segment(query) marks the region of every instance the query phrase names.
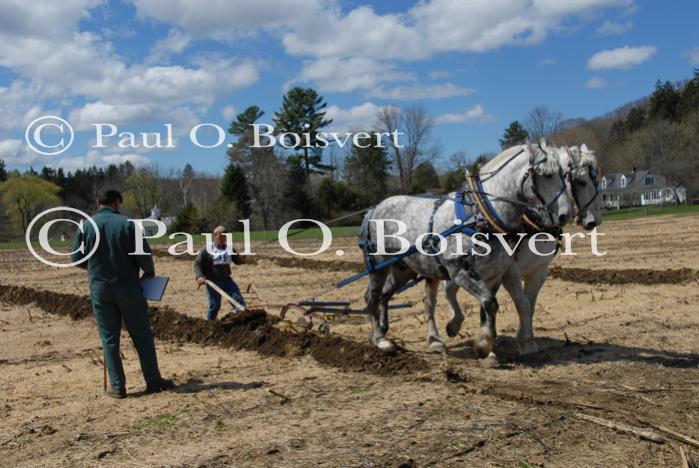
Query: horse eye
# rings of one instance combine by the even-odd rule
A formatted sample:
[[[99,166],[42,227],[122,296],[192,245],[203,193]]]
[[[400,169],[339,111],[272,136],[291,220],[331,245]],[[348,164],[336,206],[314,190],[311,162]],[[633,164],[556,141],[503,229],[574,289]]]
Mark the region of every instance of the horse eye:
[[[549,174],[545,175],[545,178],[550,179],[553,177],[552,174]]]
[[[579,179],[578,184],[583,187],[587,185],[587,182],[584,180],[580,180]]]

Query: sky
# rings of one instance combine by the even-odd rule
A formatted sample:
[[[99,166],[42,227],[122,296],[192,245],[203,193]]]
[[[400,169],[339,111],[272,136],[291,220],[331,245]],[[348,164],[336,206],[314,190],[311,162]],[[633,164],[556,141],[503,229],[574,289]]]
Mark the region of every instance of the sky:
[[[435,120],[434,134],[445,162],[453,152],[464,151],[470,158],[499,148],[498,139],[512,120],[522,120],[534,106],[545,105],[569,118],[592,118],[649,93],[657,80],[686,80],[699,65],[699,3],[694,0],[442,0],[365,2],[353,0],[103,0],[0,0],[0,156],[12,170],[46,165],[72,171],[82,167],[130,161],[138,166],[152,165],[175,170],[190,162],[198,172],[221,173],[226,164],[225,145],[234,139],[228,134],[221,145],[207,149],[193,145],[189,131],[203,123],[196,135],[202,145],[214,145],[219,139],[215,124],[226,130],[235,114],[254,104],[266,111],[260,122],[270,123],[285,91],[294,86],[313,87],[325,98],[332,131],[370,128],[381,106],[424,106]],[[172,125],[173,148],[145,148],[140,137],[119,147],[120,136],[105,138],[102,147],[96,147],[96,123],[113,123],[118,133],[166,132],[166,124]],[[58,135],[58,126],[43,126],[39,135],[44,148],[32,137],[45,116],[62,117],[74,130],[74,140],[68,148],[68,134]],[[52,156],[36,152],[27,142],[44,152],[63,151]]]

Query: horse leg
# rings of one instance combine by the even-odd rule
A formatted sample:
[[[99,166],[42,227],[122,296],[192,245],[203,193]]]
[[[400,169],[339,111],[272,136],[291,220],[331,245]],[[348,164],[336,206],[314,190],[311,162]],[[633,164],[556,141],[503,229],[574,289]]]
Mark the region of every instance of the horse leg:
[[[380,327],[383,334],[387,332],[389,327],[388,308],[390,299],[399,289],[417,275],[406,267],[394,266],[389,269],[390,270],[381,292],[379,303],[380,323]]]
[[[462,268],[452,272],[450,270],[450,276],[455,283],[466,290],[480,301],[483,312],[482,323],[478,334],[473,341],[473,349],[481,358],[490,357],[493,350],[495,331],[495,316],[498,309],[498,304],[495,296],[482,279],[478,273],[471,269]]]
[[[525,280],[524,290],[529,302],[531,311],[529,319],[530,321],[530,326],[533,330],[533,317],[535,312],[538,295],[549,274],[548,267],[543,267]],[[532,332],[532,338],[533,336],[533,331]]]
[[[485,326],[488,321],[488,314],[482,304],[479,311],[480,315],[480,323],[481,327]],[[500,286],[500,282],[499,281],[489,289],[494,297],[496,296]],[[493,325],[492,334],[494,340],[497,335],[495,324],[495,318],[493,318]]]
[[[520,356],[537,352],[537,347],[533,337],[532,322],[532,310],[530,302],[522,287],[522,279],[516,264],[513,264],[504,275],[502,279],[502,284],[508,292],[512,299],[519,316],[519,328],[516,337],[517,344]]]
[[[370,333],[370,342],[376,346],[383,350],[389,351],[393,349],[393,344],[385,338],[385,334],[381,331],[379,304],[381,294],[388,272],[384,269],[373,272],[369,274],[369,280],[365,296],[366,306],[366,310],[369,316],[372,329]]]
[[[437,300],[437,296],[439,281],[427,279],[425,282],[425,296],[423,300],[424,304],[425,317],[428,329],[427,338],[427,343],[431,351],[438,353],[442,353],[446,350],[445,345],[439,336],[435,320],[434,314]]]
[[[445,296],[450,306],[451,312],[451,317],[446,326],[446,332],[449,337],[455,337],[459,333],[462,324],[464,320],[464,316],[460,306],[458,303],[457,296],[459,286],[451,280],[444,282]]]

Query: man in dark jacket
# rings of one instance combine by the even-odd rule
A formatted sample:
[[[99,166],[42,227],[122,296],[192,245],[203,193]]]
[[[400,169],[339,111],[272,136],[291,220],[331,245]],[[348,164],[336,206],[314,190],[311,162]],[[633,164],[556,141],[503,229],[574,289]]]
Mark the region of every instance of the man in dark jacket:
[[[226,245],[225,227],[219,226],[214,229],[210,248],[201,249],[195,259],[194,269],[195,277],[199,286],[204,285],[206,280],[211,281],[245,308],[245,303],[238,287],[231,277],[231,263],[238,265],[244,262],[244,255],[237,253],[233,248]],[[221,307],[221,295],[207,284],[206,287],[209,301],[208,320],[215,320]]]
[[[92,223],[84,223],[84,228],[77,231],[73,245],[72,261],[76,262],[84,258],[87,252],[91,252],[97,240],[99,245],[93,255],[79,266],[87,269],[93,312],[104,351],[104,358],[111,386],[106,392],[109,397],[122,398],[126,397],[126,382],[120,352],[121,325],[123,321],[137,351],[143,375],[146,382],[146,393],[154,393],[173,388],[173,382],[162,378],[158,366],[154,338],[150,328],[147,303],[139,280],[139,270],[143,270],[144,278],[156,275],[150,248],[145,240],[143,248],[147,255],[128,255],[136,250],[135,224],[119,213],[122,197],[117,190],[106,190],[97,198],[98,210],[92,217],[99,231],[99,242]]]

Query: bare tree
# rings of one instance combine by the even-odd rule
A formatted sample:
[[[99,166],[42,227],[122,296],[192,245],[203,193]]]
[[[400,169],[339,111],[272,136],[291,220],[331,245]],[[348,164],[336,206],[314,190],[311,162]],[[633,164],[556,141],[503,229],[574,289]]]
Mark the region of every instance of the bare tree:
[[[183,201],[183,205],[181,206],[185,206],[190,202],[191,194],[192,183],[195,175],[192,167],[188,162],[185,166],[180,175],[179,180],[179,186],[182,193]]]
[[[392,150],[395,167],[398,172],[399,183],[401,191],[405,193],[409,191],[411,187],[413,174],[419,163],[433,159],[439,150],[432,140],[432,130],[435,123],[425,108],[420,105],[403,109],[395,107],[383,107],[377,117],[377,126],[379,131],[390,133],[396,131],[401,132],[403,137],[398,139],[397,145],[391,136],[383,140]]]
[[[145,218],[150,215],[150,210],[155,207],[162,204],[162,202],[165,198],[165,191],[162,189],[160,181],[161,177],[158,168],[142,168],[127,178],[126,184],[128,189],[125,195],[125,203],[128,208],[135,211],[140,218]]]
[[[542,138],[548,138],[553,134],[560,130],[563,122],[563,118],[561,113],[550,109],[546,106],[538,106],[530,111],[525,120],[524,124],[531,138],[536,141]]]

